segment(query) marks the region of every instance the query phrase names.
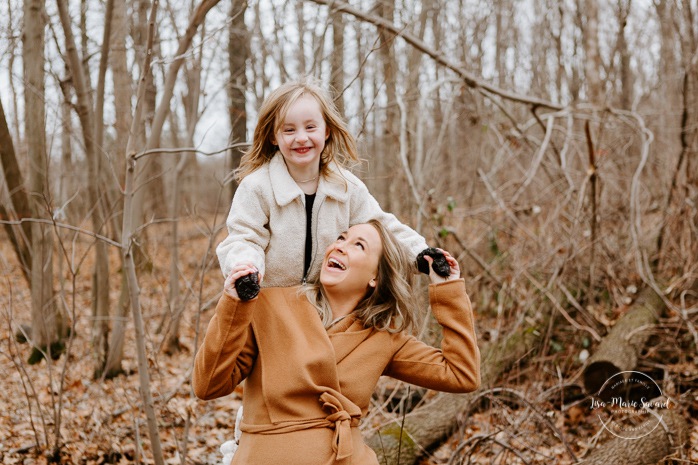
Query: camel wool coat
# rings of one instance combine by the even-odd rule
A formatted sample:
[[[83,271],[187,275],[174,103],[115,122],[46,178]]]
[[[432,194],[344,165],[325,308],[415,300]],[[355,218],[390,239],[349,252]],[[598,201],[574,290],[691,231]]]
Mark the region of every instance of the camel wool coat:
[[[368,411],[370,400],[380,376],[385,375],[413,384],[436,390],[450,392],[471,392],[480,385],[480,356],[474,331],[472,310],[463,279],[429,285],[429,294],[433,313],[443,328],[442,349],[434,348],[403,332],[395,333],[366,328],[350,314],[326,331],[316,310],[297,288],[264,288],[256,299],[247,302],[237,301],[224,294],[221,298],[196,357],[192,382],[196,397],[206,400],[227,396],[244,378],[242,436],[231,465],[378,465],[376,455],[364,442],[358,426]]]

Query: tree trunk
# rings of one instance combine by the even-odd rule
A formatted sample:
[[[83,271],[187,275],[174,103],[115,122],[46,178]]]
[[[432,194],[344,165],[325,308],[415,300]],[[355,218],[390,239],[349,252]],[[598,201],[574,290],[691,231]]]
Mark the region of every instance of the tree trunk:
[[[682,126],[682,137],[686,151],[685,185],[682,186],[684,199],[680,215],[687,218],[687,224],[694,225],[686,234],[690,239],[685,243],[681,244],[680,248],[688,248],[695,262],[696,255],[698,251],[698,230],[695,226],[698,222],[698,172],[698,119],[698,48],[698,16],[694,3],[688,0],[683,0],[680,8],[683,14],[682,54],[685,71],[684,99],[685,103],[685,119]],[[694,287],[698,283],[698,279],[693,278]]]
[[[367,438],[367,442],[377,454],[379,464],[414,464],[424,450],[429,450],[435,446],[456,428],[458,421],[458,414],[467,408],[475,393],[469,394],[442,394],[425,406],[409,413],[402,419],[381,428]],[[488,387],[494,385],[502,374],[514,364],[525,358],[533,348],[537,339],[531,331],[521,330],[497,343],[486,347],[482,352],[481,363],[481,386]]]
[[[21,127],[19,119],[18,99],[17,97],[18,93],[15,87],[15,76],[13,72],[9,72],[7,75],[7,80],[9,85],[11,96],[11,106],[13,117],[12,127],[17,145],[21,143],[22,138],[21,133]],[[16,34],[9,34],[6,40],[8,41],[7,52],[9,56],[7,70],[13,70],[17,51],[21,50],[21,47],[19,46]],[[15,24],[13,17],[13,9],[9,1],[7,10],[8,20],[7,24]]]
[[[379,188],[376,193],[385,211],[394,211],[390,186],[398,183],[386,182],[396,161],[389,158],[391,153],[395,153],[399,145],[400,117],[397,102],[397,70],[393,50],[394,34],[383,28],[379,28],[379,55],[381,59],[382,71],[382,80],[381,84],[385,89],[386,102],[385,111],[385,119],[382,125],[382,133],[380,137],[381,142],[377,153],[373,153],[377,174],[380,178],[385,180],[378,183]],[[394,19],[395,0],[378,0],[375,6],[375,10],[378,17],[392,24]]]
[[[109,261],[107,244],[99,240],[96,244],[96,258],[93,276],[93,287],[92,291],[93,301],[93,314],[97,316],[93,325],[93,345],[95,349],[95,378],[102,376],[106,367],[109,356],[109,317],[110,313],[109,288]],[[115,0],[106,0],[104,28],[99,65],[95,110],[95,161],[97,165],[98,180],[101,192],[104,218],[111,209],[112,200],[110,194],[111,179],[106,158],[102,156],[103,150],[105,82],[109,55],[114,5]],[[109,225],[103,224],[104,229]]]
[[[506,0],[497,0],[493,6],[495,10],[495,54],[497,77],[498,86],[503,89],[506,83],[507,67],[506,61],[507,59],[507,51],[509,47],[508,33],[510,29],[510,25],[511,7]]]
[[[344,116],[345,111],[344,98],[344,70],[345,66],[344,61],[344,31],[345,27],[343,15],[340,11],[335,11],[331,13],[331,19],[333,35],[333,45],[330,66],[331,66],[330,81],[334,97],[334,102],[340,114]]]
[[[159,160],[154,157],[147,157],[137,164],[134,183],[139,187],[135,191],[132,212],[134,223],[136,228],[141,225],[147,213],[151,213],[158,198],[162,198],[162,181],[156,165],[159,165]],[[145,77],[146,90],[143,96],[143,121],[136,129],[135,140],[139,149],[147,145],[148,131],[152,126],[156,104],[157,91],[152,67]],[[136,53],[136,62],[140,64],[145,60],[147,32],[148,28],[148,12],[152,4],[152,0],[134,0],[132,9],[135,13],[136,18],[132,30],[132,36]],[[146,255],[147,245],[147,230],[144,230],[142,235],[139,239],[138,244],[134,244],[134,258],[137,268],[142,269],[149,260]],[[157,36],[158,32],[156,29],[153,50],[153,60],[157,55]],[[147,186],[143,185],[148,182]]]
[[[563,51],[562,39],[566,21],[567,21],[566,10],[563,2],[558,2],[553,0],[551,10],[557,3],[558,20],[557,31],[554,35],[554,43],[556,63],[555,80],[555,87],[557,96],[556,100],[560,103],[564,102],[563,93],[563,76],[566,75]]]
[[[598,0],[583,0],[584,4],[583,10],[586,14],[586,23],[582,31],[585,57],[584,68],[587,87],[587,100],[594,104],[600,105],[604,103],[603,88],[603,84],[600,76],[601,62],[599,43],[599,31],[598,33],[599,21]]]
[[[184,62],[186,54],[198,29],[204,21],[207,14],[221,0],[202,0],[194,10],[184,34],[179,40],[177,49],[167,71],[161,97],[155,108],[151,126],[151,131],[146,141],[145,150],[151,150],[161,146],[161,136],[169,113],[178,73]],[[163,196],[164,184],[160,159],[156,156],[148,156],[140,160],[138,164],[138,172],[134,181],[137,187],[134,193],[133,213],[134,229],[142,225],[144,202],[156,205],[161,217],[165,215],[167,211]],[[150,185],[144,188],[140,185],[146,181]],[[148,197],[143,197],[147,191]]]
[[[12,138],[1,101],[0,102],[0,162],[9,193],[9,210],[0,205],[0,217],[10,220],[18,220],[22,218],[32,217],[30,203],[25,189],[23,177],[18,164]],[[22,272],[28,284],[31,284],[31,264],[32,260],[30,247],[32,243],[31,228],[31,223],[25,222],[19,226],[5,225],[6,232],[11,241]]]
[[[134,179],[137,167],[136,148],[139,144],[136,133],[137,127],[142,123],[147,82],[147,78],[150,74],[157,8],[159,4],[158,0],[153,0],[148,21],[148,31],[146,35],[144,58],[137,89],[137,104],[135,109],[125,155],[126,171],[124,193],[124,206],[123,221],[121,237],[122,241],[121,250],[123,259],[124,273],[127,280],[135,330],[139,379],[139,389],[147,422],[153,458],[156,465],[164,465],[164,460],[158,426],[150,384],[150,378],[146,342],[146,337],[139,297],[139,287],[133,253],[135,240],[136,226],[133,221]]]
[[[110,43],[111,49],[109,62],[112,70],[114,93],[115,120],[114,125],[116,135],[113,152],[117,154],[125,154],[132,118],[131,100],[133,96],[132,81],[128,68],[127,57],[126,39],[128,32],[128,25],[126,19],[126,2],[116,1],[113,8],[112,27]],[[129,319],[130,302],[125,272],[122,266],[122,272],[119,301],[115,309],[107,359],[104,369],[104,373],[108,379],[123,373],[122,362],[126,325]],[[123,159],[119,157],[111,157],[121,162],[114,163],[112,167],[119,180],[124,180],[124,166]],[[115,211],[121,211],[122,200],[119,192],[115,192],[114,198],[111,202]],[[115,234],[118,238],[121,232],[119,228],[115,228]],[[112,215],[115,220],[119,219],[121,215]]]
[[[618,38],[618,50],[620,61],[620,81],[621,89],[620,108],[627,110],[631,110],[633,99],[633,74],[630,66],[630,59],[631,57],[626,38],[626,28],[631,6],[632,0],[618,0],[618,21],[619,25]]]
[[[650,433],[637,440],[633,440],[620,437],[615,437],[592,451],[588,457],[578,463],[582,465],[654,465],[683,446],[687,440],[689,428],[686,421],[677,410],[664,409],[658,412],[663,419],[655,429],[658,419],[650,418],[645,424],[647,429],[653,429]],[[638,425],[638,429],[643,428],[643,425]]]
[[[306,31],[306,19],[303,12],[304,2],[295,2],[295,8],[296,26],[298,30],[299,39],[296,45],[296,52],[295,56],[298,61],[298,68],[301,75],[303,75],[309,72],[306,60],[305,42],[304,38]],[[280,59],[282,63],[286,60]]]
[[[571,99],[573,103],[581,100],[581,89],[582,85],[581,66],[574,62],[569,68],[571,68],[570,73],[567,80]],[[579,31],[583,31],[583,2],[579,0],[575,3],[574,19],[575,25]],[[573,34],[572,40],[573,44],[573,59],[581,60],[584,53],[583,48],[583,40],[578,38],[578,34]]]
[[[97,159],[98,155],[95,143],[96,124],[103,124],[95,120],[95,116],[90,95],[90,89],[84,72],[83,63],[78,54],[73,33],[66,1],[57,1],[58,11],[64,34],[66,46],[65,52],[77,98],[76,110],[82,129],[84,147],[88,168],[88,194],[90,199],[96,203],[95,207],[91,209],[92,226],[95,233],[100,233],[105,226],[104,220],[105,216],[103,203],[101,197],[99,164]],[[103,241],[97,240],[95,244],[95,262],[92,279],[93,344],[95,361],[95,377],[100,377],[106,364],[108,353],[107,324],[109,316],[109,268],[107,246]]]
[[[245,92],[248,84],[246,77],[246,63],[249,56],[249,35],[244,18],[247,7],[247,0],[233,2],[230,12],[230,21],[228,51],[230,78],[228,84],[228,93],[230,101],[229,108],[229,115],[231,127],[231,135],[230,140],[231,144],[240,143],[247,141],[247,121]],[[230,149],[227,168],[231,171],[236,169],[239,165],[242,154],[240,149]],[[235,190],[235,184],[231,181],[224,197],[227,201],[226,208],[230,206]]]
[[[165,353],[170,354],[178,353],[181,349],[179,337],[180,333],[180,325],[183,312],[183,305],[179,288],[179,277],[178,221],[174,220],[171,227],[172,241],[170,252],[170,275],[169,306],[172,316],[165,343]],[[184,147],[194,147],[194,136],[200,115],[199,110],[201,91],[202,60],[203,54],[200,47],[198,53],[194,53],[191,67],[185,69],[187,80],[187,91],[182,97],[182,104],[185,116],[185,132]],[[189,152],[180,154],[171,178],[171,185],[169,199],[170,218],[176,219],[180,213],[180,205],[183,192],[181,177],[182,172],[195,172],[196,168],[191,167],[196,164],[196,158],[194,153]],[[176,125],[176,118],[172,117],[174,146],[179,146],[179,139],[176,135],[180,132]],[[201,43],[204,44],[205,34],[205,28],[202,24],[201,31]]]
[[[48,175],[49,169],[49,161],[46,146],[44,88],[44,75],[45,17],[44,0],[27,0],[24,5],[23,53],[25,88],[32,91],[25,91],[25,133],[32,136],[27,138],[28,152],[30,163],[28,189],[31,200],[32,216],[36,218],[50,218],[51,200]],[[38,363],[45,355],[56,359],[64,349],[63,339],[66,332],[64,316],[54,302],[53,281],[53,229],[46,224],[32,223],[31,297],[32,301],[32,352],[29,358],[29,363]]]
[[[597,393],[609,378],[621,372],[632,370],[636,367],[639,355],[651,333],[653,328],[664,309],[664,301],[651,287],[647,287],[640,292],[635,301],[624,316],[618,321],[604,338],[590,359],[583,373],[584,385],[587,392],[591,394]]]

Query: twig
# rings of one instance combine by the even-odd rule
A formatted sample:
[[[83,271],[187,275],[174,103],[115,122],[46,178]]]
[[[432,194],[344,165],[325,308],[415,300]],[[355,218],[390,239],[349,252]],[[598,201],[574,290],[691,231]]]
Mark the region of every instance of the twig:
[[[400,434],[399,432],[400,439],[398,447],[397,458],[397,465],[401,464],[400,463],[401,449],[403,440],[402,435],[404,430],[404,426],[406,413],[406,409],[403,409],[401,422],[400,427]],[[407,389],[407,398],[409,398],[410,391],[410,387],[408,384]]]
[[[491,196],[499,206],[512,221],[516,225],[530,238],[535,241],[537,239],[535,235],[517,218],[511,210],[504,202],[499,196],[494,189],[486,175],[481,168],[477,170],[478,175],[483,182]]]
[[[520,459],[524,462],[524,464],[528,465],[529,463],[523,455],[517,450],[510,445],[502,441],[495,438],[492,439],[492,443],[493,442],[499,445],[504,448],[509,450]]]
[[[407,112],[404,103],[400,97],[397,97],[397,103],[400,110],[400,123],[399,146],[400,159],[412,194],[415,201],[421,210],[421,199],[411,170],[409,164],[407,152],[408,152],[407,133],[408,130],[407,125]]]
[[[585,133],[588,145],[589,173],[590,190],[589,194],[591,206],[591,231],[590,244],[589,275],[588,291],[587,302],[594,302],[594,275],[595,255],[597,231],[597,166],[594,143],[591,132],[590,124],[587,120],[585,123]]]
[[[529,408],[540,417],[558,439],[562,442],[571,458],[572,458],[575,463],[578,460],[576,456],[562,433],[545,414],[539,411],[532,403],[527,400],[523,394],[516,390],[509,388],[500,387],[489,389],[478,394],[478,395],[472,402],[489,394],[495,394],[504,393],[509,394],[515,397]]]
[[[103,241],[114,247],[120,248],[121,244],[107,237],[88,230],[64,223],[59,223],[48,219],[34,218],[23,218],[19,220],[0,220],[0,224],[19,225],[24,222],[48,224],[60,228],[75,231],[95,238]]]
[[[492,437],[499,433],[501,431],[496,431],[489,434],[481,434],[472,436],[466,440],[461,442],[451,455],[447,464],[448,465],[454,465],[459,453],[469,444],[474,441],[474,443],[466,452],[462,454],[464,456],[469,454],[479,443]]]
[[[213,156],[236,148],[245,147],[250,144],[246,142],[242,142],[240,143],[235,143],[211,152],[202,151],[195,147],[165,148],[160,147],[146,150],[137,153],[132,157],[136,160],[154,154],[196,154],[206,156]]]
[[[458,244],[483,270],[486,274],[492,278],[495,283],[501,287],[505,285],[493,272],[490,266],[477,254],[473,251],[464,243],[456,232],[454,228],[446,228],[446,231],[455,239]]]
[[[542,161],[544,155],[550,142],[554,126],[554,116],[550,115],[546,115],[548,120],[544,139],[526,175],[524,180],[512,197],[509,203],[515,203],[519,196],[532,181]]]
[[[600,335],[591,327],[577,323],[561,305],[548,289],[543,286],[526,270],[522,272],[527,278],[537,289],[545,294],[554,306],[570,324],[579,330],[588,332],[597,341],[601,341]]]

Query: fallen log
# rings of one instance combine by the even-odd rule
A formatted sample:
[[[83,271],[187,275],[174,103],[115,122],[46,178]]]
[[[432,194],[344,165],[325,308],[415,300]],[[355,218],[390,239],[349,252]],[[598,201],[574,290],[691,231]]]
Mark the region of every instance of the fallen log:
[[[658,412],[662,420],[652,417],[645,422],[646,428],[652,432],[638,439],[629,439],[621,437],[615,437],[592,451],[590,455],[578,463],[585,465],[654,465],[666,457],[674,453],[684,445],[688,436],[688,426],[684,417],[675,408]]]
[[[400,464],[406,465],[415,463],[425,450],[431,449],[452,432],[457,425],[459,411],[463,412],[469,405],[470,401],[477,395],[477,391],[469,394],[440,394],[428,404],[409,413],[398,421],[382,427],[367,438],[366,442],[377,454],[379,463],[387,465]],[[515,363],[525,358],[531,351],[539,338],[529,329],[522,329],[497,343],[485,347],[481,354],[481,387],[485,389],[493,386],[502,374]]]
[[[639,355],[664,309],[665,305],[661,297],[650,287],[646,287],[638,294],[637,298],[625,315],[621,317],[601,342],[585,368],[583,374],[584,386],[587,392],[591,394],[597,393],[608,379],[621,372],[633,370],[637,365]]]

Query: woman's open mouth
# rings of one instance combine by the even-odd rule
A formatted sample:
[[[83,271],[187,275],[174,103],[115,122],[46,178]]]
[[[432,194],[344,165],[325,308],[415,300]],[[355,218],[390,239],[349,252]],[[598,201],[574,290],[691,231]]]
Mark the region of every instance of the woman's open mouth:
[[[346,265],[345,265],[340,261],[332,257],[330,257],[327,262],[327,266],[331,268],[335,268],[338,269],[342,271],[346,270]]]

